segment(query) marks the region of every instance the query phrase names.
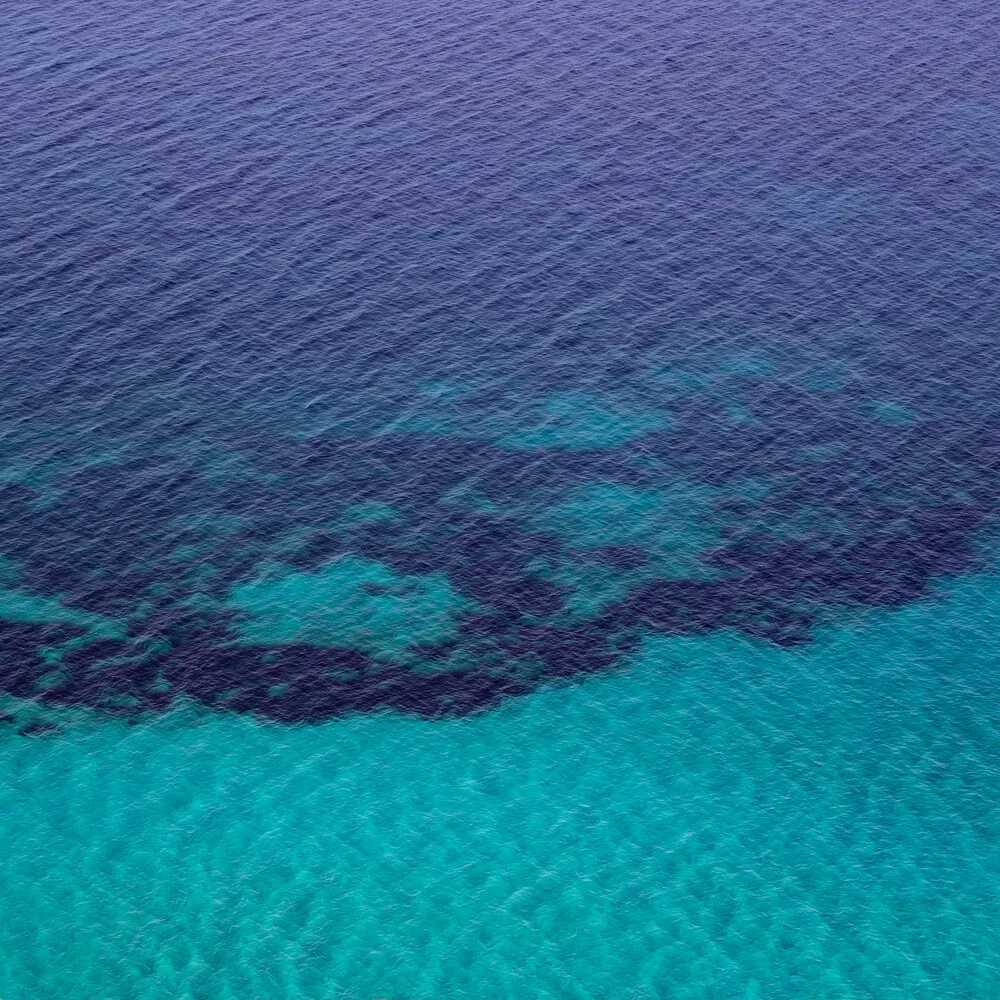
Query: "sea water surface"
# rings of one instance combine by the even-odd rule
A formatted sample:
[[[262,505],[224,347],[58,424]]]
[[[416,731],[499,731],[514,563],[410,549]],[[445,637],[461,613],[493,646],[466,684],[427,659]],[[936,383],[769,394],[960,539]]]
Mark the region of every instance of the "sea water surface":
[[[0,13],[0,998],[129,998],[990,998],[1000,996],[1000,133],[1000,9],[989,3],[625,1],[343,0],[23,0]]]

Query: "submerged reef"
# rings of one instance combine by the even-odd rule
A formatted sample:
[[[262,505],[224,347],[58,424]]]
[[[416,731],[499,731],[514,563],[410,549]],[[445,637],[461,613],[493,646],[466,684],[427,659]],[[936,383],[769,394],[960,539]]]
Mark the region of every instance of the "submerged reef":
[[[990,424],[962,425],[949,441],[914,407],[853,399],[843,387],[818,410],[815,397],[835,390],[801,388],[790,378],[777,387],[770,366],[744,360],[711,375],[676,380],[673,420],[631,421],[639,436],[557,446],[530,429],[515,443],[508,426],[495,442],[435,431],[391,431],[358,438],[258,433],[230,438],[229,453],[214,454],[202,444],[185,454],[181,433],[166,451],[153,445],[107,462],[69,454],[44,484],[59,500],[40,505],[28,484],[0,478],[4,504],[0,535],[6,549],[0,592],[0,688],[18,698],[131,713],[160,710],[180,698],[293,723],[388,707],[431,717],[475,712],[550,682],[607,669],[651,636],[693,635],[729,628],[780,646],[808,643],[818,623],[867,607],[898,607],[925,595],[932,581],[980,566],[996,513],[1000,452]],[[716,397],[717,383],[754,418],[728,425]],[[923,458],[932,447],[943,460],[929,466]]]

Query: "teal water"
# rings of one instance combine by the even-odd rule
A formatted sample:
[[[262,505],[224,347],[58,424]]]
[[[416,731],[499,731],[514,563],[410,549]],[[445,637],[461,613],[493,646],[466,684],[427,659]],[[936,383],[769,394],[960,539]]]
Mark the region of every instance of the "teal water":
[[[431,721],[388,713],[361,715],[292,728],[185,706],[131,725],[70,709],[53,711],[60,728],[25,739],[8,724],[0,739],[0,990],[3,1000],[123,998],[599,998],[986,998],[1000,995],[1000,688],[995,652],[1000,636],[1000,578],[983,573],[950,582],[934,595],[897,611],[874,611],[820,631],[811,645],[783,649],[727,631],[703,637],[654,637],[619,670],[508,702],[494,713]],[[21,722],[36,708],[9,704]]]

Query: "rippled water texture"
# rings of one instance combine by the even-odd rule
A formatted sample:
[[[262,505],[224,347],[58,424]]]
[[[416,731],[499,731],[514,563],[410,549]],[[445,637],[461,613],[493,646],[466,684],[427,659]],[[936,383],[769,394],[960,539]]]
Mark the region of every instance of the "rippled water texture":
[[[996,527],[1000,486],[1000,92],[1000,13],[994,3],[673,2],[451,2],[21,0],[0,10],[0,748],[4,857],[0,900],[0,997],[21,997],[992,997],[1000,992]]]

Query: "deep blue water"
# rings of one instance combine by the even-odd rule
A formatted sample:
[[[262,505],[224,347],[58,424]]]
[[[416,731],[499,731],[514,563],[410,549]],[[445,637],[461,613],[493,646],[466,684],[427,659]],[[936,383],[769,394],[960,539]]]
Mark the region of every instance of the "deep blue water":
[[[925,593],[929,580],[974,568],[995,520],[1000,483],[1000,361],[997,332],[1000,117],[996,81],[998,11],[994,4],[451,3],[259,3],[17,3],[3,13],[0,307],[4,337],[2,550],[10,586],[109,620],[100,626],[38,612],[4,624],[3,687],[16,693],[46,700],[160,708],[180,694],[294,720],[389,704],[429,714],[478,708],[545,678],[606,667],[643,632],[700,633],[727,625],[780,644],[808,642],[813,626],[847,608],[900,605]],[[408,648],[393,610],[391,640],[280,622],[235,597],[242,581],[334,568],[365,618],[417,589],[436,610]],[[658,509],[636,530],[630,505]],[[428,575],[448,592],[422,593]]]

